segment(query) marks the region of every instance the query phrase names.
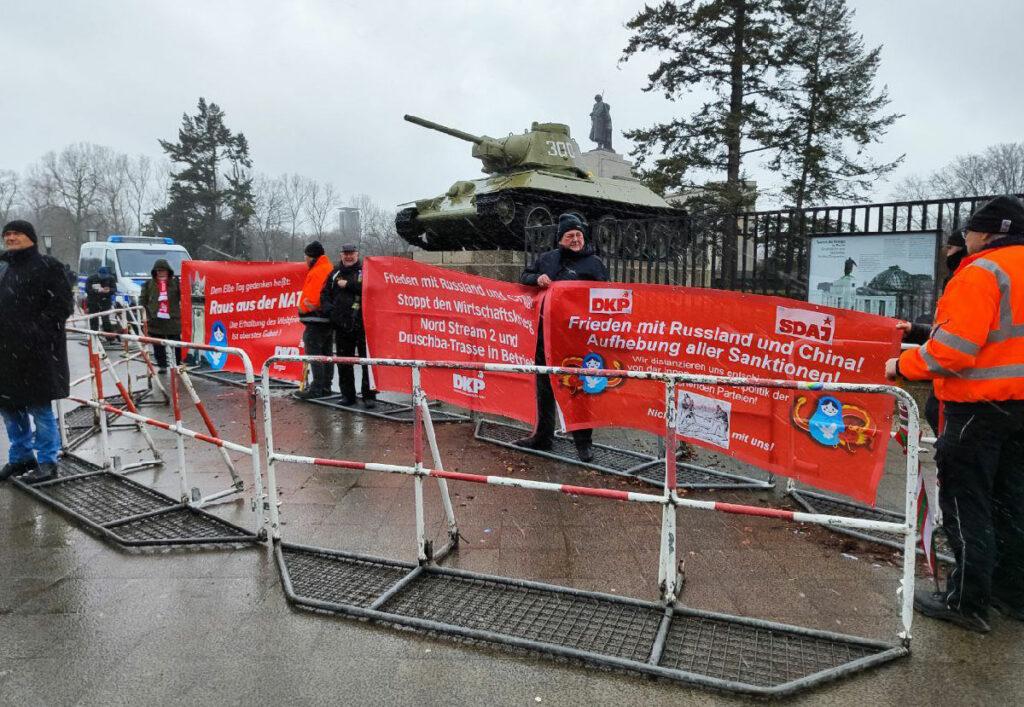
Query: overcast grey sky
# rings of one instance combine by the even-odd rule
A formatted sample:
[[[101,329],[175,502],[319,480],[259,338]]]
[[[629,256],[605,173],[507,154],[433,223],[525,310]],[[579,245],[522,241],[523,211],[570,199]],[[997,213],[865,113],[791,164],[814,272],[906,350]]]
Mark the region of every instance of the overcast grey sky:
[[[127,0],[0,0],[0,22],[5,27],[4,128],[0,135],[0,167],[21,171],[46,151],[79,141],[99,143],[124,152],[160,155],[157,138],[174,138],[183,112],[192,112],[200,95],[225,109],[229,127],[247,134],[256,169],[269,174],[296,172],[334,183],[345,196],[366,192],[386,206],[439,194],[455,180],[476,176],[480,165],[469,156],[469,145],[401,121],[409,112],[473,132],[499,136],[526,129],[532,120],[567,122],[585,151],[592,96],[602,89],[612,107],[617,149],[625,151],[619,131],[688,113],[696,101],[675,104],[640,90],[657,59],[651,56],[616,65],[628,34],[622,26],[643,4],[626,0],[359,1],[181,0],[134,2]],[[906,152],[906,163],[888,184],[879,184],[874,197],[884,199],[901,175],[930,172],[958,155],[1000,142],[1024,140],[1024,100],[1022,62],[1023,0],[853,0],[857,25],[869,45],[884,44],[880,81],[889,85],[893,109],[906,114],[874,153],[881,160]],[[770,186],[771,178],[751,165],[751,175]]]

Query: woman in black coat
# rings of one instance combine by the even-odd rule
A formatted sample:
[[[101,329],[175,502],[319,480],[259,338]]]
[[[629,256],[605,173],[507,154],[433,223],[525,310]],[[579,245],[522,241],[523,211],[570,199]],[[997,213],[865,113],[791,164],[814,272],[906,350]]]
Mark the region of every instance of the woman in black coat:
[[[0,409],[10,441],[9,462],[0,472],[0,480],[15,474],[33,472],[22,478],[31,482],[47,480],[56,476],[56,462],[60,447],[59,433],[51,402],[69,395],[69,371],[64,324],[73,311],[72,295],[66,281],[63,264],[53,258],[38,252],[34,227],[26,221],[12,221],[3,228],[3,237],[6,250],[0,256]]]

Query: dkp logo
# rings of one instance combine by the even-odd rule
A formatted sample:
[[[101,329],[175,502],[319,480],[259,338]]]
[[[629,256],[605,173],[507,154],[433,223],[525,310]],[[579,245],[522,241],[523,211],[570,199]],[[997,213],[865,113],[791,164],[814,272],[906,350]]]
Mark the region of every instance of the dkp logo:
[[[782,334],[818,342],[831,344],[833,342],[835,325],[834,317],[830,314],[779,306],[777,309],[775,334]]]
[[[632,314],[633,302],[632,290],[628,289],[606,288],[591,288],[589,292],[589,311],[593,314]]]
[[[299,347],[285,346],[275,346],[274,356],[296,356],[300,355]]]
[[[486,386],[486,382],[483,377],[483,371],[474,376],[468,376],[457,373],[453,373],[453,389],[456,391],[472,397],[480,397]]]

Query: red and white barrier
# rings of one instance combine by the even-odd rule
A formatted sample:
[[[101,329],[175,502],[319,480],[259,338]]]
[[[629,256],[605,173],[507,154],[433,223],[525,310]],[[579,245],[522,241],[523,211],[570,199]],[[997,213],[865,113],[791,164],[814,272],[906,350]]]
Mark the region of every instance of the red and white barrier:
[[[238,443],[221,438],[183,367],[172,367],[170,375],[170,396],[174,421],[170,423],[140,414],[133,404],[129,404],[129,409],[122,410],[103,401],[102,375],[94,374],[94,400],[77,397],[68,399],[121,418],[132,420],[140,424],[174,433],[177,437],[178,472],[181,483],[182,502],[198,508],[220,499],[240,493],[245,489],[238,477],[233,463],[227,454],[228,450],[244,454],[251,459],[253,482],[252,508],[255,514],[254,522],[257,535],[263,536],[265,503],[261,465],[261,454],[256,417],[257,397],[254,374],[251,362],[244,350],[232,347],[219,347],[138,335],[103,333],[69,327],[69,331],[87,334],[90,338],[103,336],[117,337],[138,343],[168,346],[175,348],[215,351],[241,358],[245,370],[249,425],[249,444]],[[198,496],[188,485],[184,444],[185,437],[219,447],[223,459],[231,472],[233,480],[233,486],[206,496]],[[211,435],[184,427],[181,412],[180,397],[177,383],[179,378],[189,393]],[[102,467],[112,468],[106,436],[105,415],[100,414]],[[93,366],[98,366],[98,355],[92,352]]]
[[[627,502],[662,504],[663,512],[659,566],[659,588],[666,603],[676,600],[680,579],[676,567],[676,508],[684,508],[781,519],[833,527],[897,533],[904,537],[904,558],[901,582],[901,640],[910,645],[915,562],[915,508],[918,479],[919,435],[918,411],[915,400],[904,390],[890,385],[827,383],[654,372],[646,372],[462,362],[318,356],[281,356],[269,357],[262,370],[270,529],[274,540],[282,539],[276,480],[276,462],[288,462],[332,468],[403,474],[414,476],[418,555],[422,563],[430,559],[426,548],[421,484],[424,477],[596,497]],[[906,406],[909,414],[906,468],[905,522],[897,523],[684,498],[676,492],[676,386],[681,383],[726,386],[884,394],[892,396]],[[420,383],[420,369],[437,368],[539,375],[562,375],[655,380],[665,384],[665,483],[661,495],[542,482],[508,477],[444,471],[440,464],[426,399]],[[417,416],[413,434],[414,464],[406,465],[320,458],[276,452],[273,443],[273,423],[270,392],[270,365],[279,359],[315,363],[409,367]],[[422,466],[422,439],[425,431],[435,457],[433,469]],[[454,514],[445,506],[453,541],[457,536]],[[447,498],[447,487],[443,487],[442,498]]]

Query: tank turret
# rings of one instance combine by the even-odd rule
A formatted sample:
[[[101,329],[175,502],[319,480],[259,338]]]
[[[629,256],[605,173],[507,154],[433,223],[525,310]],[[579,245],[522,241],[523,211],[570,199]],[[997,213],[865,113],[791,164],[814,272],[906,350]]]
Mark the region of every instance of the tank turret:
[[[595,233],[601,232],[601,223],[608,220],[676,216],[683,214],[635,179],[593,177],[575,164],[580,152],[566,124],[533,122],[529,130],[502,138],[475,135],[411,115],[404,115],[406,121],[472,143],[472,156],[482,162],[485,178],[457,181],[442,195],[405,205],[397,213],[395,223],[398,234],[409,243],[430,250],[522,249],[525,244],[525,228],[555,224],[559,213],[574,211],[588,220]]]
[[[575,159],[578,155],[578,149],[571,137],[569,127],[563,124],[534,122],[529,130],[521,134],[498,138],[478,136],[411,115],[404,115],[406,121],[473,143],[472,156],[482,161],[484,174],[499,174],[524,169],[544,169],[585,178],[585,173],[576,166]]]

